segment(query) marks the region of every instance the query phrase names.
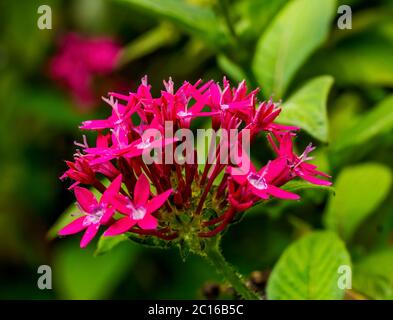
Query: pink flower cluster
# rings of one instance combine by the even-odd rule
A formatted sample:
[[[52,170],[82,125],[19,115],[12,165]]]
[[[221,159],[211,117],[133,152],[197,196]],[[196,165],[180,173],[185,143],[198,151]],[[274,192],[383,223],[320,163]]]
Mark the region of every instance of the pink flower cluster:
[[[88,106],[95,103],[95,96],[92,83],[95,76],[107,74],[113,71],[120,53],[120,46],[115,43],[112,39],[103,37],[93,38],[83,38],[80,36],[72,33],[65,36],[61,41],[58,53],[52,59],[50,63],[50,76],[64,86],[71,94],[78,104]]]
[[[175,91],[173,81],[164,82],[165,88],[159,97],[153,97],[150,86],[145,77],[137,90],[126,95],[111,92],[106,100],[113,112],[107,119],[86,121],[82,123],[80,129],[98,132],[94,147],[89,146],[85,138],[76,154],[73,162],[66,162],[69,168],[62,177],[74,180],[72,186],[82,215],[60,231],[59,235],[67,235],[86,230],[80,246],[85,247],[103,225],[107,228],[104,237],[130,232],[143,236],[154,236],[166,240],[182,239],[188,231],[199,237],[211,237],[224,230],[237,214],[242,213],[257,202],[275,198],[297,200],[299,196],[279,188],[297,177],[318,185],[330,185],[329,181],[320,178],[329,176],[317,170],[315,166],[306,161],[312,159],[308,155],[314,148],[309,145],[303,153],[298,156],[293,149],[293,139],[296,135],[297,127],[280,125],[274,122],[281,110],[271,101],[259,103],[256,97],[258,90],[249,92],[244,81],[233,89],[224,77],[222,86],[212,81],[205,83],[199,81],[194,84],[186,82]],[[261,134],[265,136],[276,156],[260,169],[255,168],[248,154],[239,149],[241,161],[249,166],[221,162],[219,148],[232,146],[219,144],[212,151],[217,161],[211,164],[207,163],[201,171],[195,163],[179,164],[175,162],[145,164],[142,156],[154,148],[160,148],[164,154],[168,147],[174,148],[181,142],[172,137],[155,140],[143,140],[143,134],[148,128],[158,130],[164,135],[164,122],[172,121],[174,129],[191,128],[196,118],[202,118],[211,121],[213,130],[226,129],[236,129],[239,133],[239,140],[244,130],[249,130],[251,140]],[[98,201],[89,190],[79,185],[92,186],[103,195]],[[103,180],[112,182],[106,188]]]

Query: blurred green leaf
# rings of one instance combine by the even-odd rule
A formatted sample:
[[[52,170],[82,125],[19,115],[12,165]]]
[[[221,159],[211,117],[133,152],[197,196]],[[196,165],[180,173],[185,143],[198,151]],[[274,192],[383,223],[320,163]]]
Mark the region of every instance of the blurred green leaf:
[[[363,40],[343,47],[335,48],[334,51],[326,51],[314,58],[321,72],[326,72],[332,75],[336,79],[338,84],[343,85],[351,85],[366,86],[373,85],[393,87],[393,59],[391,59],[393,52],[393,44],[382,40],[374,41]]]
[[[383,299],[393,299],[393,272],[392,268],[393,264],[393,249],[386,249],[375,253],[374,253],[362,259],[358,262],[354,263],[353,274],[353,287],[358,291],[371,298],[380,300]]]
[[[177,31],[172,25],[168,24],[160,24],[159,26],[149,31],[144,33],[136,39],[134,40],[122,49],[118,64],[120,66],[150,54],[160,48],[169,45],[178,40],[179,36]]]
[[[350,240],[358,227],[382,202],[386,197],[390,189],[392,182],[392,174],[389,168],[376,163],[366,163],[346,168],[341,171],[335,183],[336,195],[330,197],[324,219],[325,223],[328,228],[337,232],[346,241]]]
[[[323,76],[311,80],[302,87],[289,98],[282,106],[282,111],[277,121],[286,124],[298,126],[308,132],[312,136],[324,142],[327,142],[328,138],[327,98],[331,87],[333,83],[333,78],[329,76]]]
[[[74,204],[73,204],[68,207],[64,213],[62,213],[47,233],[47,240],[51,240],[55,239],[58,235],[58,231],[59,231],[74,220],[77,218],[72,214],[79,212],[78,211],[78,210]]]
[[[80,122],[84,120],[84,116],[71,104],[67,97],[56,91],[39,88],[25,88],[23,94],[18,97],[19,110],[25,114],[29,114],[34,116],[38,119],[46,122],[55,127],[66,129],[76,129],[80,123]]]
[[[390,95],[375,107],[362,116],[360,116],[356,122],[348,127],[348,129],[343,131],[335,140],[332,145],[332,151],[337,152],[349,148],[356,147],[369,141],[379,135],[392,130],[393,126],[393,95]]]
[[[118,0],[147,13],[148,14],[167,19],[185,29],[185,30],[198,37],[205,40],[216,47],[225,45],[229,42],[229,38],[225,31],[225,29],[221,22],[210,8],[193,5],[181,0],[168,0],[164,1],[148,0]]]
[[[242,82],[241,81],[245,80],[247,81],[247,77],[245,73],[242,69],[241,67],[231,60],[225,55],[222,54],[217,56],[217,62],[220,68],[224,71],[226,76],[227,75],[236,81]]]
[[[344,93],[336,98],[333,104],[329,110],[329,141],[337,141],[337,137],[345,130],[348,128],[348,124],[356,120],[360,113],[360,110],[363,105],[364,101],[361,96],[351,92]]]
[[[291,192],[295,192],[305,190],[314,189],[321,190],[325,190],[330,192],[334,194],[335,193],[335,189],[333,187],[329,186],[318,185],[312,184],[311,183],[299,180],[293,180],[280,187],[284,190]]]
[[[364,33],[369,30],[376,29],[380,26],[390,22],[391,21],[392,11],[386,6],[381,6],[377,7],[373,7],[358,11],[353,12],[352,21],[352,29],[344,29],[334,28],[330,37],[329,42],[330,45],[336,44],[339,42],[345,41],[351,37],[355,36],[355,35]],[[344,4],[349,5],[349,2]],[[347,2],[347,0],[344,1]]]
[[[328,300],[331,299],[342,299],[344,295],[344,291],[338,287],[338,281],[339,277],[338,268],[342,265],[350,265],[350,257],[346,249],[344,244],[333,232],[313,232],[304,236],[289,246],[284,252],[275,266],[269,279],[267,287],[267,293],[268,299],[288,300],[293,299],[299,300],[308,299]]]
[[[113,236],[102,236],[100,237],[97,245],[97,249],[95,251],[94,255],[97,256],[107,253],[110,251],[120,243],[128,240],[128,237],[124,234],[119,234],[121,235]]]
[[[124,277],[135,260],[137,251],[135,246],[129,244],[119,246],[106,255],[95,257],[93,254],[94,250],[92,244],[86,249],[80,249],[78,245],[75,241],[65,241],[56,250],[53,263],[53,267],[55,279],[54,285],[63,299],[102,299],[109,298],[112,292]]]
[[[269,0],[248,0],[246,1],[242,1],[236,2],[237,5],[236,10],[240,16],[240,21],[236,25],[237,34],[238,34],[244,39],[250,40],[260,35],[261,33],[271,21],[277,13],[283,6],[289,0],[277,0],[273,1]]]
[[[314,50],[323,43],[328,33],[329,25],[335,11],[336,0],[322,0],[318,1],[298,0],[294,0],[287,4],[277,15],[272,23],[259,40],[257,46],[253,64],[253,70],[257,79],[262,87],[266,95],[274,94],[277,98],[281,98],[284,94],[287,87],[297,70]]]

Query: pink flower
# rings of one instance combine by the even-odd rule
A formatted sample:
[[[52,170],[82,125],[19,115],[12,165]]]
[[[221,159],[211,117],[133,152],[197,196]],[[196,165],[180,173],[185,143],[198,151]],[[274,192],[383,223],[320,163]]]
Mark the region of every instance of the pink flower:
[[[97,75],[107,74],[113,71],[119,57],[120,47],[112,40],[108,38],[83,38],[79,35],[71,33],[66,35],[61,42],[57,53],[50,62],[50,74],[52,78],[60,83],[72,96],[78,103],[85,106],[89,106],[96,103],[96,99],[92,84],[93,78]]]
[[[118,193],[120,189],[122,178],[120,174],[104,192],[99,202],[97,200],[90,190],[80,187],[75,187],[74,190],[75,195],[81,210],[83,210],[83,215],[72,222],[59,231],[59,235],[63,236],[78,233],[86,229],[79,246],[84,249],[97,233],[100,226],[108,223],[112,217],[115,211],[115,207],[113,205],[114,198]]]
[[[107,215],[98,219],[94,211],[84,210],[90,218],[82,217],[68,232],[77,232],[92,218],[96,223],[91,226],[92,230],[102,224],[109,226],[104,235],[114,235],[128,232],[142,236],[155,236],[161,239],[184,241],[184,235],[192,231],[198,237],[211,237],[224,230],[236,216],[258,202],[274,198],[296,200],[300,197],[281,188],[288,182],[298,177],[315,184],[330,185],[329,181],[320,178],[329,176],[317,170],[316,166],[309,163],[308,153],[314,149],[310,145],[299,157],[294,151],[292,139],[300,128],[274,123],[281,110],[274,101],[260,102],[256,99],[258,90],[249,92],[244,81],[233,88],[225,77],[222,85],[212,81],[191,83],[185,82],[176,90],[171,79],[164,83],[165,90],[155,97],[145,76],[135,92],[130,91],[127,95],[111,92],[108,99],[103,99],[111,106],[111,113],[107,118],[82,122],[81,129],[98,132],[95,146],[88,146],[87,139],[77,144],[81,149],[76,152],[74,162],[67,162],[69,168],[63,176],[71,178],[79,202],[84,189],[76,186],[81,183],[91,185],[101,192],[107,192],[97,176],[102,175],[112,180],[121,173],[125,189],[118,195],[119,188],[103,211],[101,202],[99,212]],[[190,128],[192,121],[202,117],[209,119],[214,130],[233,130],[237,132],[236,141],[221,141],[217,144],[209,144],[207,152],[210,162],[203,166],[194,162],[177,163],[174,152],[184,139],[165,136],[165,124],[169,121],[175,131]],[[268,139],[276,155],[257,171],[241,144],[244,137],[254,138],[262,133]],[[157,159],[144,162],[145,157],[153,148],[161,150],[163,163]],[[198,159],[199,150],[193,144],[187,145],[185,158]],[[150,186],[154,187],[158,195],[153,197],[150,192]],[[107,221],[115,211],[120,214]],[[237,148],[236,161],[231,157]],[[155,132],[150,136],[146,134],[147,130]],[[94,198],[93,207],[99,206]]]
[[[151,215],[165,203],[172,192],[172,188],[156,196],[149,200],[150,194],[150,183],[144,174],[142,174],[137,181],[134,190],[134,199],[132,200],[127,197],[122,199],[123,204],[118,203],[117,209],[128,216],[118,220],[107,229],[104,234],[106,236],[114,236],[126,232],[134,226],[136,225],[143,229],[151,230],[152,229],[156,229],[158,223],[156,218]]]
[[[250,161],[249,166],[250,170],[246,172],[243,171],[239,168],[233,167],[229,167],[228,170],[233,180],[246,189],[245,194],[250,193],[260,198],[265,200],[269,199],[269,196],[273,196],[277,198],[296,200],[301,198],[297,195],[278,188],[275,184],[275,179],[281,175],[286,169],[286,162],[279,158],[268,162],[268,164],[259,170],[256,169]]]
[[[292,135],[288,132],[281,135],[277,135],[280,145],[278,148],[271,138],[270,141],[275,151],[279,156],[287,161],[288,171],[288,176],[282,178],[285,180],[289,180],[295,177],[299,177],[311,183],[319,185],[324,185],[329,186],[332,182],[318,178],[316,176],[321,176],[329,178],[331,177],[329,175],[315,169],[318,167],[305,161],[314,159],[307,155],[316,148],[309,144],[302,154],[298,156],[294,153],[293,148]]]

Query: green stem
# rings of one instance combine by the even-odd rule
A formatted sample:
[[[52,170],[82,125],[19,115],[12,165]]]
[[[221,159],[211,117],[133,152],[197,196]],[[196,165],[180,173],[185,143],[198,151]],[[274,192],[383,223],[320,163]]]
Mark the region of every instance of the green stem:
[[[202,254],[203,257],[205,258],[216,268],[217,272],[223,276],[225,280],[229,282],[237,293],[246,300],[260,300],[260,298],[256,293],[246,286],[244,280],[240,274],[226,261],[220,250],[219,245],[219,236],[210,239],[206,241],[206,246]]]
[[[229,12],[227,0],[218,0],[218,5],[220,9],[226,25],[228,30],[235,41],[238,41],[238,38],[235,29],[234,29],[232,20]]]

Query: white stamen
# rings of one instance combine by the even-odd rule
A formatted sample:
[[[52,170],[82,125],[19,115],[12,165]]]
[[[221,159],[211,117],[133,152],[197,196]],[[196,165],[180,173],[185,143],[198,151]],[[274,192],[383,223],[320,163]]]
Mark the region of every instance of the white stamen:
[[[136,146],[139,149],[145,149],[150,147],[151,146],[151,142],[148,140],[144,140],[146,141],[143,141]]]
[[[192,114],[192,113],[185,111],[180,111],[176,114],[180,117],[184,117],[191,116]]]
[[[86,226],[90,226],[88,225],[99,223],[104,214],[105,210],[101,207],[96,207],[98,208],[94,209],[92,213],[88,213],[85,218],[83,222],[83,225]]]
[[[132,212],[132,218],[135,220],[141,220],[145,217],[146,213],[146,209],[143,207],[137,207],[139,208],[134,208]]]
[[[78,146],[82,148],[89,148],[86,135],[84,135],[82,136],[83,140],[83,143],[80,143],[76,141],[74,141],[74,145]]]
[[[267,188],[267,184],[262,174],[261,176],[255,173],[250,173],[247,178],[248,182],[256,188],[260,190],[266,189]]]

